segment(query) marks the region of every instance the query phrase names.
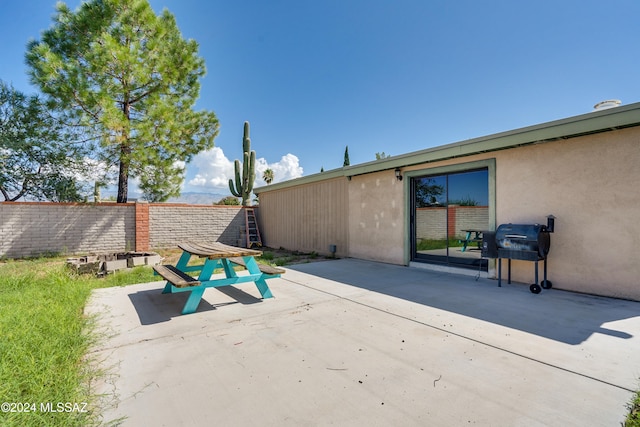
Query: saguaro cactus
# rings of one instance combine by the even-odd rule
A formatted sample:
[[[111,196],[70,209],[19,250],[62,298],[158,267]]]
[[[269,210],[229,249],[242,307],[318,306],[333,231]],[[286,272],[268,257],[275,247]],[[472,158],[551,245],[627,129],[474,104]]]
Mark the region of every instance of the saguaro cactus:
[[[255,179],[255,159],[256,155],[255,151],[251,150],[250,151],[249,122],[244,122],[243,151],[243,156],[242,175],[241,172],[240,161],[236,159],[234,163],[235,173],[235,189],[234,187],[234,179],[229,179],[229,187],[232,194],[237,197],[242,197],[242,206],[247,206],[250,201],[250,195],[252,191]]]

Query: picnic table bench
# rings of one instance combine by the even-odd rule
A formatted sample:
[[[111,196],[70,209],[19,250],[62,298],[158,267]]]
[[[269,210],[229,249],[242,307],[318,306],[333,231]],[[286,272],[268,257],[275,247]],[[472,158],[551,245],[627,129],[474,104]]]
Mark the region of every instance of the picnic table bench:
[[[269,298],[273,296],[266,282],[267,279],[276,278],[285,273],[283,269],[257,263],[254,257],[262,255],[262,251],[231,246],[216,242],[207,244],[190,242],[179,244],[178,247],[183,251],[176,265],[160,265],[154,266],[155,273],[167,280],[162,293],[168,293],[191,292],[182,311],[182,314],[190,314],[196,311],[205,290],[210,288],[229,286],[241,283],[254,282],[263,298]],[[193,256],[205,258],[204,264],[196,265],[188,265]],[[225,277],[212,277],[217,268],[223,268]],[[235,265],[245,267],[247,272],[239,275],[234,268]],[[199,272],[197,279],[187,273]]]

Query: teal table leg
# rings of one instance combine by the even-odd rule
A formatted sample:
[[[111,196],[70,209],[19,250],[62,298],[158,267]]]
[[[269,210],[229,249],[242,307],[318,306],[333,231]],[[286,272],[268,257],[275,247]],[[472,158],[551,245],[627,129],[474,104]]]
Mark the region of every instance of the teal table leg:
[[[208,281],[211,277],[215,269],[219,267],[220,265],[220,261],[216,259],[217,260],[211,260],[207,259],[205,262],[198,278],[201,282]]]
[[[189,252],[184,251],[178,261],[176,265],[176,268],[182,271],[185,271],[185,269],[189,261],[190,261],[191,255]]]
[[[191,291],[183,309],[182,314],[190,314],[196,311],[201,300],[206,287],[202,285],[192,290]],[[219,260],[206,260],[203,266],[198,279],[202,282],[208,281],[211,277],[214,271],[219,265]],[[186,266],[185,262],[184,266]]]
[[[264,274],[260,271],[256,261],[253,256],[245,256],[243,258],[246,265],[248,271],[252,274],[260,274],[260,276],[255,282],[255,283],[263,299],[272,298],[273,296],[264,278]]]
[[[255,283],[258,289],[261,294],[262,298],[266,299],[267,298],[272,298],[273,296],[265,280],[261,277],[255,281]]]
[[[467,234],[464,242],[463,243],[463,247],[461,251],[461,252],[465,252],[467,245],[470,240],[471,232],[467,232]]]
[[[227,259],[226,258],[221,260],[224,271],[227,278],[237,277],[237,275],[233,267],[231,262]]]
[[[200,302],[205,289],[204,287],[199,287],[192,290],[182,311],[182,314],[190,314],[195,312]]]

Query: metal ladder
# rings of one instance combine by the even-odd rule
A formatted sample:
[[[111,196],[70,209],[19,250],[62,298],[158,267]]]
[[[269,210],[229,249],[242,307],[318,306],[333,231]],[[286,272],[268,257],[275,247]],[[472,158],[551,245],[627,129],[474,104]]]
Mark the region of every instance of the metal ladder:
[[[247,248],[251,248],[255,245],[261,248],[262,244],[260,233],[257,222],[254,209],[252,208],[245,208],[245,219],[247,242]]]

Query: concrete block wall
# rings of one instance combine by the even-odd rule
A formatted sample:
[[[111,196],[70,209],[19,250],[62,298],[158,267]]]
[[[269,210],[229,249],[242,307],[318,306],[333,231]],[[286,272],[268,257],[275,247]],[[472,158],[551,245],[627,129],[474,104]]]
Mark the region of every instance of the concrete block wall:
[[[110,203],[88,204],[33,202],[2,202],[0,206],[0,257],[13,258],[27,257],[50,253],[67,255],[97,252],[146,251],[175,247],[182,241],[217,241],[237,246],[241,228],[245,226],[245,216],[242,206],[214,206],[175,204],[130,203],[124,204]]]
[[[447,233],[447,209],[444,207],[430,207],[426,208],[416,208],[416,237],[419,239],[446,239]]]
[[[465,233],[461,230],[469,229],[488,230],[489,226],[489,210],[487,206],[457,206],[455,209],[455,236],[463,236]]]
[[[449,236],[453,236],[460,237],[466,234],[461,230],[470,229],[475,229],[484,230],[488,229],[489,223],[489,216],[488,207],[484,206],[458,206],[452,205],[447,208],[443,207],[416,208],[416,231],[418,239],[445,239],[448,231]]]
[[[97,204],[49,203],[45,202],[31,203],[16,202],[10,203],[0,203],[0,257],[16,258],[33,256],[49,253],[69,254],[115,250],[133,250],[135,246],[135,204],[101,203]]]
[[[240,234],[240,230],[245,224],[245,215],[242,207],[236,206],[203,206],[172,204],[149,204],[149,245],[153,249],[176,247],[179,243],[187,241],[218,242],[236,246]]]

